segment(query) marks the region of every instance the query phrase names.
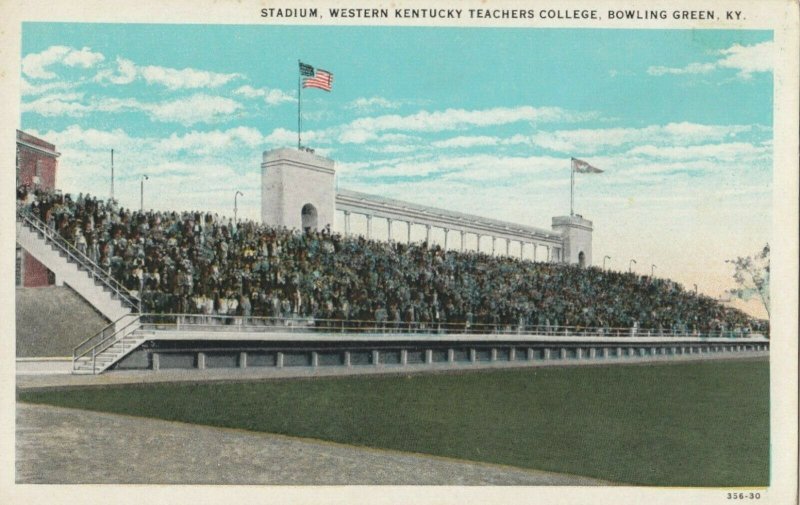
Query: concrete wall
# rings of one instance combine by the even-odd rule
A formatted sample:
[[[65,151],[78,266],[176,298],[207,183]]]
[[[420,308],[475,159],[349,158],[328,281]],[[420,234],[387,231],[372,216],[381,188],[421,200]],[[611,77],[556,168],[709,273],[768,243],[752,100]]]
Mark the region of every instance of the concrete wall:
[[[298,229],[302,229],[301,211],[306,204],[314,205],[317,213],[317,229],[322,229],[329,224],[333,229],[335,216],[335,174],[333,161],[307,152],[285,148],[264,152],[263,156],[262,171],[262,222],[268,225]]]
[[[559,216],[552,218],[552,226],[553,230],[561,233],[564,238],[564,243],[562,256],[564,261],[571,264],[579,264],[580,260],[580,254],[583,253],[584,257],[584,266],[592,266],[592,222],[579,216]]]
[[[97,333],[109,322],[80,296],[68,287],[51,286],[36,288],[16,288],[16,357],[58,357],[71,356],[74,347],[88,337]]]

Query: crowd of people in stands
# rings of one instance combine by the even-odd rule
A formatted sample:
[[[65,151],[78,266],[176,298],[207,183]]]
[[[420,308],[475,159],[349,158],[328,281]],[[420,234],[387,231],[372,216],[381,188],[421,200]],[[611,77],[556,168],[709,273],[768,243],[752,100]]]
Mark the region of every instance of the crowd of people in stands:
[[[205,212],[135,211],[82,194],[74,198],[69,195],[19,187],[17,201],[142,300],[145,312],[330,320],[363,321],[389,328],[433,327],[513,327],[521,330],[536,326],[557,330],[564,327],[635,328],[682,332],[756,329],[761,323],[706,296],[696,294],[669,280],[564,264],[536,262],[481,253],[449,251],[428,243],[403,243],[368,240],[359,236],[343,236],[328,229],[299,231],[267,226],[250,221],[238,221]]]

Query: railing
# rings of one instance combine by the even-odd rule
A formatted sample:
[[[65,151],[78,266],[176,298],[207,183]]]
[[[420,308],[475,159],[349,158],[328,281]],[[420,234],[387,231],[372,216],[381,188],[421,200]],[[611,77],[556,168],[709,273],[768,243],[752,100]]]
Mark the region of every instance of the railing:
[[[92,373],[97,373],[97,357],[106,350],[119,342],[122,346],[122,353],[125,349],[123,339],[131,333],[140,327],[139,322],[141,317],[137,314],[127,314],[116,320],[105,327],[96,334],[88,338],[76,346],[73,350],[72,363],[73,361],[73,371],[78,369],[79,361],[82,358],[89,358],[92,365]],[[126,318],[132,319],[124,325],[120,326]]]
[[[80,268],[86,271],[90,274],[93,281],[99,281],[110,290],[122,303],[136,313],[139,309],[139,299],[133,295],[98,264],[93,261],[84,253],[76,248],[49,226],[26,209],[17,207],[17,215],[20,220],[35,231],[43,234],[48,242],[53,244],[66,254],[71,259],[78,264]]]
[[[684,331],[613,327],[598,328],[575,326],[470,323],[464,322],[409,322],[382,320],[330,319],[294,316],[290,317],[268,317],[189,314],[142,314],[140,320],[142,329],[217,332],[227,332],[284,333],[334,333],[403,334],[433,335],[442,334],[487,335],[503,335],[512,336],[531,335],[562,337],[605,337],[610,338],[631,337],[676,338],[739,338],[762,337],[764,333],[740,330]]]

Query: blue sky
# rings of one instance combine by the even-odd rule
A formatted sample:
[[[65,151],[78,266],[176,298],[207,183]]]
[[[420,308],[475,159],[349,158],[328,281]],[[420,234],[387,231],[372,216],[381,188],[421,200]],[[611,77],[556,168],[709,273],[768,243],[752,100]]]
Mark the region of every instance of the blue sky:
[[[259,173],[262,150],[296,145],[297,60],[334,72],[334,91],[303,90],[304,143],[336,161],[339,186],[547,228],[551,217],[569,212],[569,157],[583,158],[606,171],[600,175],[578,175],[575,210],[595,222],[594,262],[609,254],[611,266],[625,271],[632,257],[643,274],[655,263],[657,272],[716,296],[731,283],[725,259],[754,252],[770,239],[772,181],[773,47],[770,31],[546,29],[84,24],[27,23],[23,25],[21,128],[54,142],[62,153],[58,182],[64,190],[108,196],[109,150],[115,148],[117,197],[126,205],[137,206],[139,177],[149,174],[145,205],[153,208],[208,209],[231,215],[234,191],[241,190],[240,215],[257,219],[260,207]]]

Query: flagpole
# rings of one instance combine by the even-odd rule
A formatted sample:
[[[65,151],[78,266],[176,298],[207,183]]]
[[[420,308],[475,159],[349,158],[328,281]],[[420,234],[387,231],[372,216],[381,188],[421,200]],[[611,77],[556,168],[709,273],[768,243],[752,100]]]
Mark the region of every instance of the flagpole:
[[[570,205],[570,216],[574,216],[574,174],[575,172],[574,167],[574,163],[571,158],[570,164],[571,176],[571,182]]]
[[[300,66],[301,62],[298,58],[298,150],[302,149],[301,148],[301,130],[302,126],[301,121],[301,106],[302,72],[300,72]]]

